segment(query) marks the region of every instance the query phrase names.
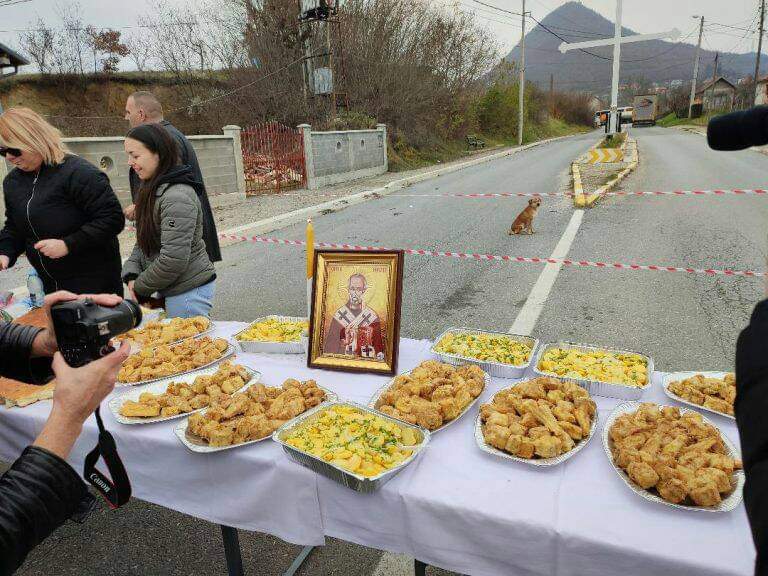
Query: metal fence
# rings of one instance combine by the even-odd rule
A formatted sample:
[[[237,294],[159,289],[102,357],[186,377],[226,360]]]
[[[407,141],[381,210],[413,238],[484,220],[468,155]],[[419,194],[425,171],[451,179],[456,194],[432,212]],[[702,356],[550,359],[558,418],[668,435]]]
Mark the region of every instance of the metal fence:
[[[245,128],[241,134],[243,161],[246,185],[246,194],[251,195],[275,193],[288,189],[301,188],[306,186],[306,171],[303,140],[301,131],[276,122],[264,122]]]

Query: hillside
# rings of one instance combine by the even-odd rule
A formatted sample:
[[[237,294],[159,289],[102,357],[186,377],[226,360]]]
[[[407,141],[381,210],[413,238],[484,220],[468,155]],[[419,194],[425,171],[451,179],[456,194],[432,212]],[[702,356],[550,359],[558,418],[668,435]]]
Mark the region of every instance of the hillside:
[[[526,36],[526,78],[544,87],[549,85],[550,74],[554,74],[555,88],[590,91],[599,95],[608,93],[610,89],[612,47],[593,48],[588,51],[604,58],[602,59],[576,50],[562,54],[557,49],[562,41],[537,24]],[[642,77],[652,82],[661,83],[679,79],[688,82],[691,77],[696,48],[696,35],[692,35],[680,43],[658,40],[622,45],[621,81]],[[570,43],[614,36],[614,23],[601,15],[577,2],[569,2],[550,13],[540,22]],[[735,80],[751,75],[754,71],[755,54],[721,53],[719,69],[728,79]],[[702,48],[701,57],[700,79],[711,76],[715,53]],[[510,61],[519,61],[519,46],[516,46],[505,58]],[[768,57],[761,68],[761,74],[768,72]],[[636,34],[633,30],[624,27],[623,35]]]

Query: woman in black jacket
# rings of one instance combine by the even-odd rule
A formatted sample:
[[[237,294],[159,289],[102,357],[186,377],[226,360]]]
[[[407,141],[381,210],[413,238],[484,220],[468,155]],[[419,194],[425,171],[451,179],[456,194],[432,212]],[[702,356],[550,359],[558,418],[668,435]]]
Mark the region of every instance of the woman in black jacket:
[[[0,233],[0,270],[13,266],[20,254],[24,252],[42,280],[47,294],[62,289],[78,293],[114,293],[122,296],[121,261],[117,236],[122,230],[125,222],[121,207],[105,174],[81,158],[66,153],[59,131],[34,112],[26,108],[12,108],[0,115],[0,154],[15,167],[3,181],[6,216],[4,227]]]
[[[120,349],[103,358],[77,369],[69,367],[58,352],[54,357],[53,368],[57,381],[50,415],[40,434],[32,445],[28,446],[7,472],[0,477],[0,576],[12,574],[23,562],[29,552],[68,519],[83,519],[91,507],[93,499],[79,475],[65,460],[80,433],[84,422],[113,388],[120,366],[129,354],[130,347],[124,344]],[[0,322],[0,375],[31,381],[35,379],[35,357],[52,356],[57,349],[53,330]],[[72,293],[60,292],[46,297],[46,309],[55,303],[78,298]],[[113,295],[92,296],[96,303],[107,306],[117,305],[121,299]]]

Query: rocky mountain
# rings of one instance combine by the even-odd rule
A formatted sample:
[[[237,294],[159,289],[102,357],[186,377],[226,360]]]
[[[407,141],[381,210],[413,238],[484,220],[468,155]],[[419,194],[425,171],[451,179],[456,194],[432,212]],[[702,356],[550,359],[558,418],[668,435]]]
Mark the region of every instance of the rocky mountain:
[[[592,48],[588,50],[596,56],[573,50],[561,55],[557,48],[562,41],[556,34],[569,43],[611,37],[614,33],[614,23],[578,2],[568,2],[550,13],[526,35],[526,79],[545,87],[549,86],[551,73],[554,77],[555,87],[562,90],[586,91],[600,95],[610,92],[612,47]],[[654,40],[622,45],[621,83],[642,79],[652,82],[664,83],[675,80],[689,81],[692,75],[698,30],[676,43],[660,40]],[[720,53],[719,72],[733,82],[754,73],[755,54]],[[715,52],[701,49],[700,81],[712,76]],[[507,60],[516,62],[519,58],[519,45],[506,56]],[[768,58],[764,58],[761,67],[761,76],[768,73]],[[624,27],[623,35],[636,34],[633,30]]]

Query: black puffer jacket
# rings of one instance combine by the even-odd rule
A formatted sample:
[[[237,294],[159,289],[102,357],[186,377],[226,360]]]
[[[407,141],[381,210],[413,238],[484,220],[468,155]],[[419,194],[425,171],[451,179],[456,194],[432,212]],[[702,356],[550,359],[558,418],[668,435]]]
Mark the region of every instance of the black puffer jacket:
[[[738,339],[736,355],[736,374],[737,392],[735,404],[735,414],[739,431],[746,482],[744,490],[745,507],[749,520],[757,553],[755,576],[768,576],[768,427],[765,422],[768,411],[768,300],[764,300],[755,307],[749,324],[741,333]]]
[[[31,446],[26,448],[8,471],[0,477],[0,576],[11,574],[21,564],[32,549],[68,519],[81,521],[92,507],[94,500],[75,470],[59,457],[42,448]],[[32,341],[42,329],[8,323],[0,323],[0,375],[26,381],[42,381],[42,376],[51,372],[31,357]]]
[[[121,261],[117,236],[124,227],[124,218],[120,204],[111,187],[107,176],[85,160],[68,154],[62,164],[53,166],[43,165],[38,174],[13,169],[3,182],[6,211],[5,225],[0,233],[0,254],[8,256],[12,266],[21,253],[25,252],[42,280],[47,294],[60,289],[79,293],[110,293],[123,294],[120,272]],[[47,258],[34,249],[34,244],[40,239],[61,239],[67,244],[69,255],[56,259]]]

